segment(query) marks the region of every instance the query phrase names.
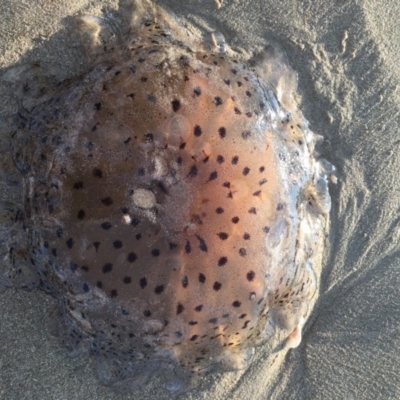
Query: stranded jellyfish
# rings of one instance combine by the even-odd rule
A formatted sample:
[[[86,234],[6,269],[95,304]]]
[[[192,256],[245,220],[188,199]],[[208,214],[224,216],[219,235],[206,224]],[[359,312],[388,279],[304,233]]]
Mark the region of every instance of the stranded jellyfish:
[[[106,19],[84,16],[81,21],[91,40],[87,51],[92,63],[89,72],[69,82],[62,82],[52,95],[19,115],[10,135],[13,163],[22,183],[21,206],[2,204],[2,245],[1,283],[5,286],[39,288],[55,296],[59,307],[51,326],[66,347],[73,351],[88,351],[94,359],[101,379],[106,384],[130,377],[133,385],[141,383],[156,371],[172,391],[190,388],[203,373],[247,368],[256,349],[269,342],[286,349],[300,344],[302,328],[315,302],[330,205],[327,181],[334,168],[316,155],[315,145],[319,138],[311,132],[293,97],[296,87],[296,76],[279,50],[272,48],[247,61],[226,46],[223,35],[215,31],[207,42],[187,30],[170,14],[143,1],[138,6],[131,21],[116,31]]]

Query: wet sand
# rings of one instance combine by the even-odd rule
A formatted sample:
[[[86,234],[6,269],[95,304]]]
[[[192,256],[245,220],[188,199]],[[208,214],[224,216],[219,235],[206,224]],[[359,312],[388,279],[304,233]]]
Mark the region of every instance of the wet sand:
[[[312,130],[326,138],[320,149],[321,155],[336,166],[338,183],[331,186],[332,203],[331,226],[317,305],[306,325],[302,344],[271,366],[265,365],[261,348],[255,360],[248,371],[208,377],[198,389],[183,397],[189,399],[400,399],[400,253],[399,248],[400,226],[400,154],[399,150],[400,110],[400,5],[395,1],[322,1],[262,0],[254,2],[226,0],[218,10],[214,0],[162,1],[157,3],[167,6],[195,29],[221,31],[233,49],[251,54],[271,42],[282,46],[299,77],[299,102]],[[139,393],[121,395],[99,384],[87,357],[70,358],[47,329],[45,321],[55,302],[43,293],[8,289],[0,293],[0,399],[136,399]],[[37,0],[34,6],[24,0],[11,0],[0,4],[0,69],[20,63],[38,61],[60,80],[84,72],[85,62],[78,44],[72,17],[83,12],[99,14],[103,7],[118,8],[117,1],[98,1],[94,7],[88,0],[72,0],[66,7],[62,1]],[[140,393],[140,399],[166,399],[171,397],[154,382]],[[0,116],[13,112],[18,106],[6,87],[0,99]],[[120,1],[123,8],[128,1]]]

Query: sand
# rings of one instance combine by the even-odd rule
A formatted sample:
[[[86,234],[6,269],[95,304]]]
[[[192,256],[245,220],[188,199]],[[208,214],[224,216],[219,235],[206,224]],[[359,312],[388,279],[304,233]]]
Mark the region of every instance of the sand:
[[[271,41],[279,44],[287,53],[289,60],[299,77],[299,103],[313,131],[325,137],[320,153],[337,167],[338,184],[331,186],[332,203],[331,224],[318,302],[306,326],[302,344],[269,369],[263,362],[262,349],[254,364],[244,373],[231,373],[206,379],[199,389],[183,397],[193,399],[400,399],[400,214],[399,210],[400,186],[399,119],[400,47],[400,4],[395,0],[370,0],[260,1],[226,0],[218,10],[214,0],[158,1],[167,6],[186,22],[199,29],[219,29],[234,49],[251,53]],[[43,293],[8,289],[0,293],[0,398],[9,400],[38,399],[166,399],[171,397],[154,382],[140,393],[120,395],[98,383],[87,357],[70,358],[46,329],[47,316],[55,302]],[[116,1],[72,0],[68,3],[60,0],[8,0],[0,3],[0,69],[18,63],[38,61],[60,79],[82,72],[85,66],[71,18],[82,12],[99,13],[102,7],[118,8]],[[16,111],[17,105],[6,85],[0,83],[0,116]]]

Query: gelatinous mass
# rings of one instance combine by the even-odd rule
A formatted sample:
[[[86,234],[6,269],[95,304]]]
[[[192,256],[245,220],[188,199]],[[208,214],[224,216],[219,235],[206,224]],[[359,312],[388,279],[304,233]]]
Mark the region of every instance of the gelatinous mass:
[[[45,289],[58,299],[59,310],[55,325],[58,334],[70,349],[85,348],[96,358],[99,371],[104,382],[160,370],[172,389],[188,386],[195,376],[210,370],[221,371],[247,367],[255,348],[284,333],[286,347],[296,347],[301,339],[301,330],[315,299],[330,202],[326,180],[332,170],[329,164],[316,158],[314,148],[317,137],[311,132],[293,97],[297,78],[279,51],[271,49],[253,60],[246,62],[226,46],[222,34],[214,33],[208,47],[164,11],[150,7],[136,14],[130,27],[108,49],[95,44],[107,27],[107,21],[86,16],[83,20],[97,26],[91,51],[96,55],[90,72],[71,83],[63,84],[52,98],[36,106],[13,133],[14,159],[24,181],[24,205],[14,226],[26,246],[18,251],[10,245],[8,256],[2,267],[2,283]]]

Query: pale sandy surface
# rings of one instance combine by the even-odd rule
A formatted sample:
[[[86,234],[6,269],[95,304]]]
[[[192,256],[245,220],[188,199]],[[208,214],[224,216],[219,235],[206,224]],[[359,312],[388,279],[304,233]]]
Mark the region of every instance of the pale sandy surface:
[[[213,0],[163,1],[176,13],[198,28],[221,30],[233,47],[252,51],[271,39],[286,50],[291,64],[298,71],[301,107],[313,130],[327,138],[321,149],[323,156],[337,166],[338,184],[331,189],[333,201],[329,246],[325,260],[319,301],[307,325],[302,345],[287,355],[280,368],[269,371],[259,358],[245,374],[228,374],[224,377],[213,377],[202,385],[203,391],[194,392],[184,398],[196,399],[400,399],[400,152],[399,84],[400,80],[400,5],[396,0],[356,1],[226,0],[218,11]],[[0,294],[0,398],[8,400],[39,399],[165,399],[170,397],[154,385],[146,388],[141,395],[118,395],[98,384],[87,358],[70,359],[45,328],[45,321],[54,301],[42,293],[8,290]],[[118,7],[117,1],[71,0],[66,7],[61,0],[2,0],[0,4],[0,67],[10,66],[17,62],[41,60],[60,80],[84,70],[85,66],[71,23],[71,17],[83,11],[98,13],[102,6]],[[0,114],[11,112],[16,106],[6,92],[0,98]]]

